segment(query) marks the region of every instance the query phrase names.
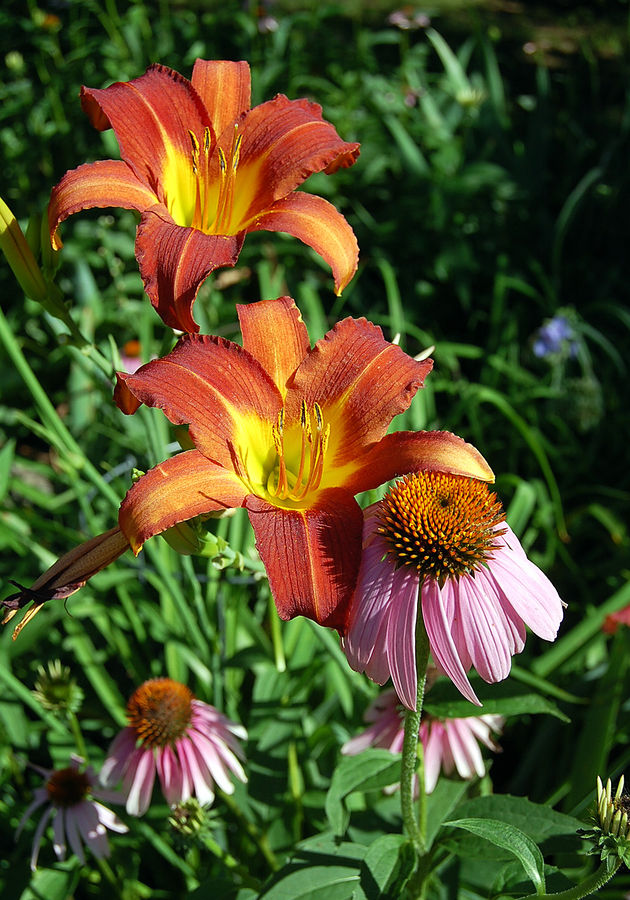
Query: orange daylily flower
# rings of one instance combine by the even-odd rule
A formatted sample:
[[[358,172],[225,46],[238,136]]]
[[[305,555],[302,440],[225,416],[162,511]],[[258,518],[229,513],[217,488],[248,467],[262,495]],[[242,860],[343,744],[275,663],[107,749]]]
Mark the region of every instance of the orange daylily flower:
[[[81,106],[99,131],[112,127],[118,140],[122,159],[91,162],[66,173],[52,192],[49,208],[49,226],[53,248],[60,249],[59,223],[84,208],[116,206],[138,210],[141,214],[136,240],[136,256],[148,297],[166,324],[186,332],[200,331],[192,316],[192,307],[201,282],[217,267],[235,265],[247,233],[259,230],[288,232],[314,249],[332,268],[337,293],[341,292],[357,270],[358,248],[354,233],[344,218],[326,199],[294,190],[313,173],[323,171],[328,174],[353,164],[359,153],[359,144],[342,142],[333,126],[322,119],[321,107],[304,99],[289,101],[283,94],[250,110],[250,69],[246,62],[196,60],[190,82],[174,70],[156,64],[131,82],[118,82],[103,90],[81,88]]]
[[[432,360],[416,361],[384,338],[380,329],[364,319],[343,319],[312,348],[299,310],[289,296],[237,307],[243,338],[242,346],[219,337],[186,334],[166,357],[145,364],[134,374],[119,374],[115,398],[122,411],[132,414],[141,403],[161,408],[173,424],[187,424],[195,449],[184,451],[149,470],[129,491],[120,508],[119,525],[136,555],[147,539],[195,516],[238,506],[247,508],[279,614],[285,620],[301,614],[344,632],[348,604],[355,586],[361,552],[363,513],[353,496],[413,470],[428,469],[493,481],[492,471],[477,450],[457,436],[443,432],[386,432],[393,417],[406,409],[432,367]]]

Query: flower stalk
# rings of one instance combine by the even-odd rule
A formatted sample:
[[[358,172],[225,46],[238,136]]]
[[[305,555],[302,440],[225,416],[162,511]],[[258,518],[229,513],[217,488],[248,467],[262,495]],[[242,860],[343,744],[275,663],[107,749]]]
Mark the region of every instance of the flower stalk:
[[[416,624],[416,663],[418,676],[417,685],[417,701],[416,710],[407,710],[405,716],[401,771],[401,806],[404,829],[409,835],[418,854],[423,856],[426,851],[426,795],[424,775],[424,764],[422,743],[419,739],[419,734],[429,655],[429,642],[421,611],[419,611]],[[418,812],[417,816],[414,806],[414,776],[418,771]]]

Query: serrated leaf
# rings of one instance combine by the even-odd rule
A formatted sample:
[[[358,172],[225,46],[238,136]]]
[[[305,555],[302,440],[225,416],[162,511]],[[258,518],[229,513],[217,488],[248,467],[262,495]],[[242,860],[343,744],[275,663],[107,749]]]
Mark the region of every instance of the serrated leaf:
[[[467,818],[447,821],[443,825],[465,830],[489,841],[496,846],[507,850],[519,859],[527,875],[533,883],[538,894],[542,894],[545,890],[544,861],[541,851],[536,844],[529,836],[513,825],[493,819]]]
[[[343,758],[333,774],[330,788],[327,795],[325,807],[327,816],[335,834],[344,834],[350,817],[344,805],[344,798],[355,791],[366,791],[377,790],[397,782],[400,778],[400,756],[381,749],[369,749],[358,755]]]

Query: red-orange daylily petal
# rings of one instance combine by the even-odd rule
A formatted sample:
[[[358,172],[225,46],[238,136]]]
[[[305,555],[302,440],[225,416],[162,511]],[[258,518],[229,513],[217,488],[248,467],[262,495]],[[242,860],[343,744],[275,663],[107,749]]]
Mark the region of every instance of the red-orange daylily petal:
[[[298,416],[297,408],[303,398],[309,408],[317,401],[332,429],[329,452],[331,459],[330,477],[339,485],[335,469],[349,463],[357,464],[365,448],[383,437],[393,417],[407,409],[415,394],[432,368],[432,360],[417,361],[408,356],[399,346],[385,340],[380,328],[365,320],[348,318],[340,322],[318,342],[296,372],[287,395],[287,409],[290,415]]]
[[[304,509],[280,509],[257,497],[248,496],[246,504],[257,541],[257,547],[268,574],[272,593],[281,619],[290,619],[298,615],[305,615],[323,625],[343,631],[346,623],[347,609],[356,581],[359,565],[363,516],[360,508],[352,496],[343,491],[332,489],[319,493],[316,502]]]
[[[136,255],[146,291],[152,304],[165,323],[173,328],[189,332],[199,332],[199,327],[192,317],[192,308],[200,286],[208,275],[217,267],[234,265],[238,258],[245,235],[224,235],[206,234],[197,229],[179,227],[167,214],[156,209],[145,212],[138,227],[136,242]]]
[[[253,231],[261,230],[285,232],[297,238],[310,247],[328,263],[332,270],[335,286],[335,291],[338,296],[351,280],[357,270],[359,250],[355,234],[345,218],[339,213],[333,205],[321,197],[301,192],[295,192],[284,198],[275,202],[271,208],[259,216],[248,230]]]
[[[58,184],[53,188],[48,210],[48,216],[52,247],[57,250],[61,248],[62,242],[57,233],[60,223],[73,214],[83,209],[114,207],[141,210],[149,208],[159,203],[155,192],[137,178],[127,164],[121,161],[106,160],[86,164],[67,172]]]
[[[243,113],[249,110],[251,97],[251,81],[249,65],[243,61],[212,61],[197,59],[194,65],[191,82],[201,98],[212,122],[216,135],[220,136],[226,127],[237,121]]]
[[[237,304],[236,308],[243,338],[243,347],[255,358],[259,361],[263,369],[269,374],[284,398],[287,382],[310,350],[310,343],[307,330],[300,312],[292,298],[285,296],[275,300],[263,301],[247,305]]]
[[[168,167],[179,164],[189,166],[191,157],[190,130],[197,135],[203,135],[206,127],[214,134],[211,121],[201,99],[188,80],[175,71],[155,63],[141,76],[128,82],[117,82],[104,89],[81,88],[82,107],[97,127],[107,120],[116,134],[122,159],[129,164],[141,181],[154,188],[161,202],[165,200],[162,181]]]
[[[387,435],[379,442],[367,450],[344,480],[344,487],[353,494],[374,488],[396,477],[416,471],[436,471],[465,476],[488,482],[494,482],[494,474],[485,459],[474,446],[451,432],[428,431],[424,432],[395,432]],[[350,463],[348,470],[353,468]]]
[[[119,510],[119,525],[136,555],[145,541],[172,526],[197,516],[242,505],[246,495],[242,481],[231,471],[210,461],[195,449],[181,453],[156,466],[139,479],[128,492]]]
[[[284,201],[295,188],[316,171],[332,172],[353,164],[359,153],[359,144],[342,141],[332,125],[322,120],[321,107],[306,100],[291,101],[282,95],[249,111],[250,81],[247,62],[196,60],[191,82],[172,70],[156,64],[131,82],[118,82],[102,90],[83,88],[80,101],[97,129],[114,128],[124,163],[102,163],[112,168],[83,167],[65,176],[53,191],[50,219],[52,246],[62,246],[56,232],[60,222],[76,211],[94,206],[117,205],[138,209],[142,214],[135,251],[150,301],[168,325],[186,331],[199,331],[192,316],[192,305],[202,281],[217,267],[235,265],[247,232],[262,229],[268,212],[268,230],[284,230],[309,244],[332,265],[337,293],[346,285],[356,270],[357,248],[352,230],[326,201],[301,197],[293,203]],[[108,171],[113,177],[108,187],[93,180]]]
[[[278,388],[256,360],[243,347],[219,337],[186,334],[166,357],[146,363],[134,374],[119,373],[118,378],[137,400],[150,406],[161,408],[173,424],[190,424],[190,436],[198,450],[208,458],[230,469],[234,467],[234,454],[245,441],[243,429],[270,441],[270,426],[276,422],[282,402]]]
[[[333,126],[322,119],[320,105],[304,100],[288,100],[283,94],[279,96],[250,110],[239,125],[242,140],[237,178],[241,192],[251,197],[249,206],[238,212],[245,226],[252,220],[304,182],[309,175],[331,167],[351,166],[359,155],[359,144],[342,141]],[[219,144],[231,142],[230,131],[219,136]]]

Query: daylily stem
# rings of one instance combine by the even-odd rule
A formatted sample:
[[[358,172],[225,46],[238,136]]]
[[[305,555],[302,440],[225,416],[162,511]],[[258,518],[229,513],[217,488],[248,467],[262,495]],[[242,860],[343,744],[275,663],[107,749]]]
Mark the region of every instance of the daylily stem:
[[[419,856],[426,852],[426,795],[424,783],[424,768],[422,743],[419,739],[419,732],[424,695],[429,652],[429,643],[421,612],[419,608],[416,627],[416,661],[418,677],[417,690],[417,705],[415,711],[407,710],[405,717],[401,773],[401,806],[404,829],[410,837]],[[414,807],[414,778],[417,769],[418,777],[418,790],[419,800],[417,817]]]
[[[621,860],[608,858],[602,862],[599,868],[591,875],[575,886],[564,891],[558,893],[530,894],[522,900],[579,900],[596,892],[608,882],[612,878],[619,868],[621,864]]]

